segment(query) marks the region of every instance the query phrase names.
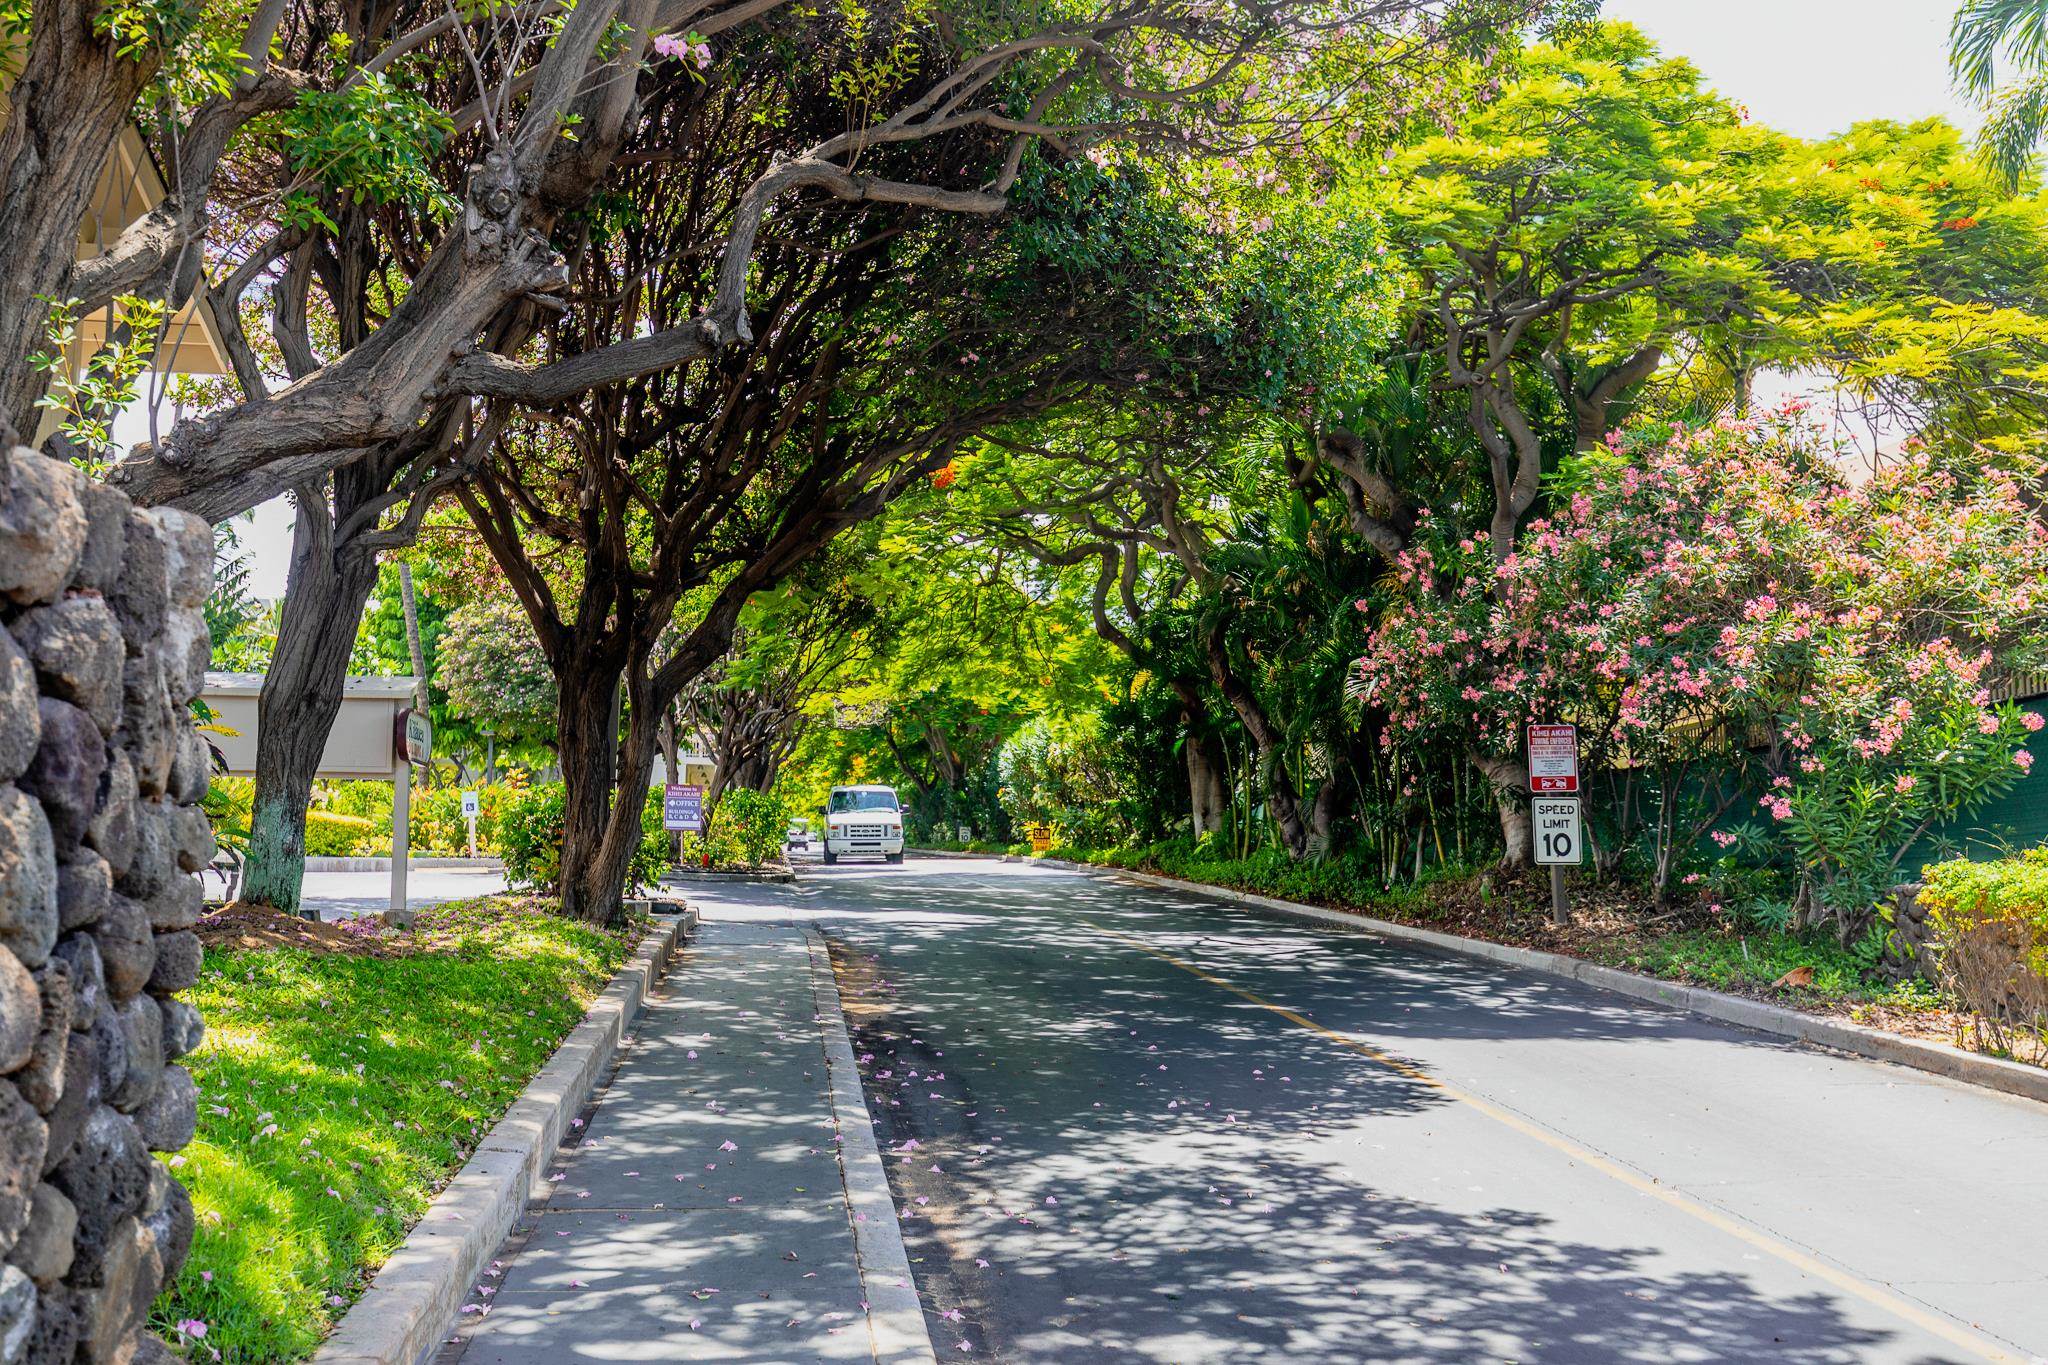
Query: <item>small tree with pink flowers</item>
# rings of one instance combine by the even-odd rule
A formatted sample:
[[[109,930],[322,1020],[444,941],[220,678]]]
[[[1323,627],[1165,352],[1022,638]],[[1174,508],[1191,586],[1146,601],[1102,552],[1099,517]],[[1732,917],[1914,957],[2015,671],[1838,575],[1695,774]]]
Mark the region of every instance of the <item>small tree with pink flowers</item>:
[[[1693,429],[1646,428],[1572,461],[1553,482],[1553,515],[1534,521],[1499,567],[1483,537],[1456,539],[1425,529],[1396,565],[1396,598],[1360,663],[1362,688],[1391,712],[1387,744],[1459,745],[1514,804],[1522,731],[1532,719],[1576,722],[1585,745],[1597,864],[1608,873],[1639,850],[1657,901],[1701,873],[1702,847],[1768,852],[1797,871],[1799,913],[1852,929],[1920,834],[2006,790],[2025,773],[2024,733],[2040,719],[1991,700],[1996,677],[2039,666],[2048,634],[2048,539],[2014,476],[1985,459],[1940,460],[1918,452],[1854,483],[1793,414]]]

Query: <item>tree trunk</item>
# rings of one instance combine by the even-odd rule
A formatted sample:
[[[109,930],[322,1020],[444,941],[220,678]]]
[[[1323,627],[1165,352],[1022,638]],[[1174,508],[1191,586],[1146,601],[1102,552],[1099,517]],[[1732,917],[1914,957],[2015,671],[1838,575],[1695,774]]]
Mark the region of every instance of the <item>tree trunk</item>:
[[[1299,859],[1307,854],[1308,833],[1300,812],[1298,798],[1285,766],[1283,736],[1270,720],[1249,687],[1235,673],[1230,664],[1223,620],[1219,618],[1208,633],[1206,652],[1214,685],[1231,705],[1256,746],[1265,787],[1266,804],[1290,856]]]
[[[7,262],[8,280],[0,295],[0,420],[10,421],[24,439],[34,435],[45,375],[26,362],[45,347],[50,300],[64,297],[83,222],[119,133],[132,115],[135,99],[158,65],[153,54],[137,59],[115,55],[114,42],[93,32],[95,6],[60,0],[32,8],[32,34],[19,76],[7,94],[8,111],[0,121],[0,260]],[[111,235],[126,224],[107,223],[101,236]]]
[[[563,912],[574,918],[609,924],[618,914],[625,870],[622,864],[615,880],[602,864],[614,807],[613,763],[617,748],[614,705],[623,666],[615,651],[577,650],[568,669],[559,675],[557,752],[565,792],[559,887]]]
[[[592,788],[592,769],[564,764],[565,803],[568,809],[581,812],[584,822],[573,842],[565,819],[560,893],[564,914],[603,925],[618,922],[634,856],[642,839],[641,816],[657,747],[659,706],[654,704],[644,685],[627,679],[628,708],[625,741],[619,746],[614,733],[583,737],[581,744],[600,738],[618,754],[617,783],[570,797],[572,771],[581,770],[585,776],[572,785]],[[601,808],[607,813],[595,826],[589,821],[592,813]]]
[[[304,870],[306,812],[319,763],[339,708],[358,621],[378,575],[375,554],[333,551],[331,515],[324,492],[308,488],[299,494],[292,558],[276,647],[258,702],[258,746],[249,856],[242,883],[242,898],[298,914]]]
[[[1184,744],[1190,791],[1190,804],[1193,836],[1197,839],[1222,830],[1226,824],[1229,798],[1224,772],[1225,762],[1215,736],[1194,728],[1191,721]]]
[[[1525,798],[1525,779],[1521,762],[1513,758],[1494,758],[1473,754],[1471,761],[1488,780],[1493,789],[1502,830],[1504,847],[1500,865],[1503,870],[1517,870],[1531,865],[1533,858],[1533,828],[1530,810]]]
[[[1336,826],[1346,807],[1346,793],[1334,769],[1318,789],[1311,803],[1309,821],[1311,846],[1318,854],[1327,853],[1331,846]]]

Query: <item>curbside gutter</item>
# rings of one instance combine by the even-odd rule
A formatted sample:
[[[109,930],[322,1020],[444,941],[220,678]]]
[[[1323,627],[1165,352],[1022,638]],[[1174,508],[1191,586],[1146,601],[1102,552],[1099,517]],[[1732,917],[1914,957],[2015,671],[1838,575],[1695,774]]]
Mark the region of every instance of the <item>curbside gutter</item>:
[[[1153,874],[1043,858],[1024,860],[1004,855],[1002,861],[1020,861],[1200,895],[1285,916],[1363,932],[1436,950],[1563,978],[1642,1001],[1769,1034],[1921,1071],[2048,1104],[2048,1070],[1750,999],[1707,988],[1662,980],[1564,955],[1449,934],[1256,894]],[[932,850],[932,856],[998,856],[994,855],[951,855]]]
[[[883,1160],[876,1142],[828,952],[821,933],[806,927],[816,1013],[823,1034],[833,1112],[840,1139],[840,1161],[875,1360],[879,1365],[935,1365],[936,1358],[913,1280]]]
[[[415,1365],[431,1356],[451,1329],[466,1294],[529,1201],[567,1127],[609,1065],[654,984],[661,978],[680,940],[697,921],[694,910],[656,920],[627,962],[450,1182],[431,1202],[425,1215],[375,1275],[369,1289],[346,1314],[313,1358],[314,1365]]]

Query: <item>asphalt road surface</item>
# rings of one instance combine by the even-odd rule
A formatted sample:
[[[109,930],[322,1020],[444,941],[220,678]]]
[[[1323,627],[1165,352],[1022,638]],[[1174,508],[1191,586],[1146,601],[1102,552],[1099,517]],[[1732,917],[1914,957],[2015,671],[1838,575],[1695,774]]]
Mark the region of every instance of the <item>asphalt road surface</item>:
[[[1579,986],[1102,878],[1021,865],[912,859],[907,865],[810,866],[796,887],[739,886],[707,898],[716,917],[816,920],[829,936],[938,1358],[1027,1362],[1828,1362],[2035,1361],[2048,1354],[2048,1107],[1640,1005]]]

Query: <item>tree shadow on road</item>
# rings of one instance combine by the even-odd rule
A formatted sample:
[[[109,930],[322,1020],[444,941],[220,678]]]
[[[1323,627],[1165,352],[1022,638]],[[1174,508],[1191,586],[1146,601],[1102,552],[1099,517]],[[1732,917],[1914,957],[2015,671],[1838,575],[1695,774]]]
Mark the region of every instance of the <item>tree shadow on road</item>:
[[[1574,987],[1529,986],[1472,968],[1472,998],[1446,1008],[1444,993],[1466,991],[1465,964],[1369,959],[1378,945],[1332,944],[1257,920],[1208,927],[1083,885],[1060,887],[1061,917],[986,922],[1012,892],[904,884],[888,889],[887,940],[863,932],[860,909],[834,908],[834,960],[940,1360],[1153,1362],[1300,1361],[1843,1362],[1915,1358],[1898,1334],[1851,1320],[1832,1294],[1771,1292],[1750,1275],[1666,1255],[1627,1220],[1637,1194],[1622,1193],[1591,1237],[1562,1235],[1554,1219],[1466,1194],[1445,1157],[1446,1198],[1429,1202],[1373,1186],[1370,1146],[1381,1120],[1466,1114],[1430,1083],[1303,1037],[1259,1005],[1214,991],[1192,1026],[1179,969],[1135,951],[1112,953],[1074,914],[1158,944],[1235,981],[1258,971],[1259,988],[1285,1001],[1345,988],[1369,1000],[1374,1030],[1425,1036],[1696,1037],[1697,1020],[1603,1001]],[[1085,990],[1062,980],[1066,956],[1085,957]]]

